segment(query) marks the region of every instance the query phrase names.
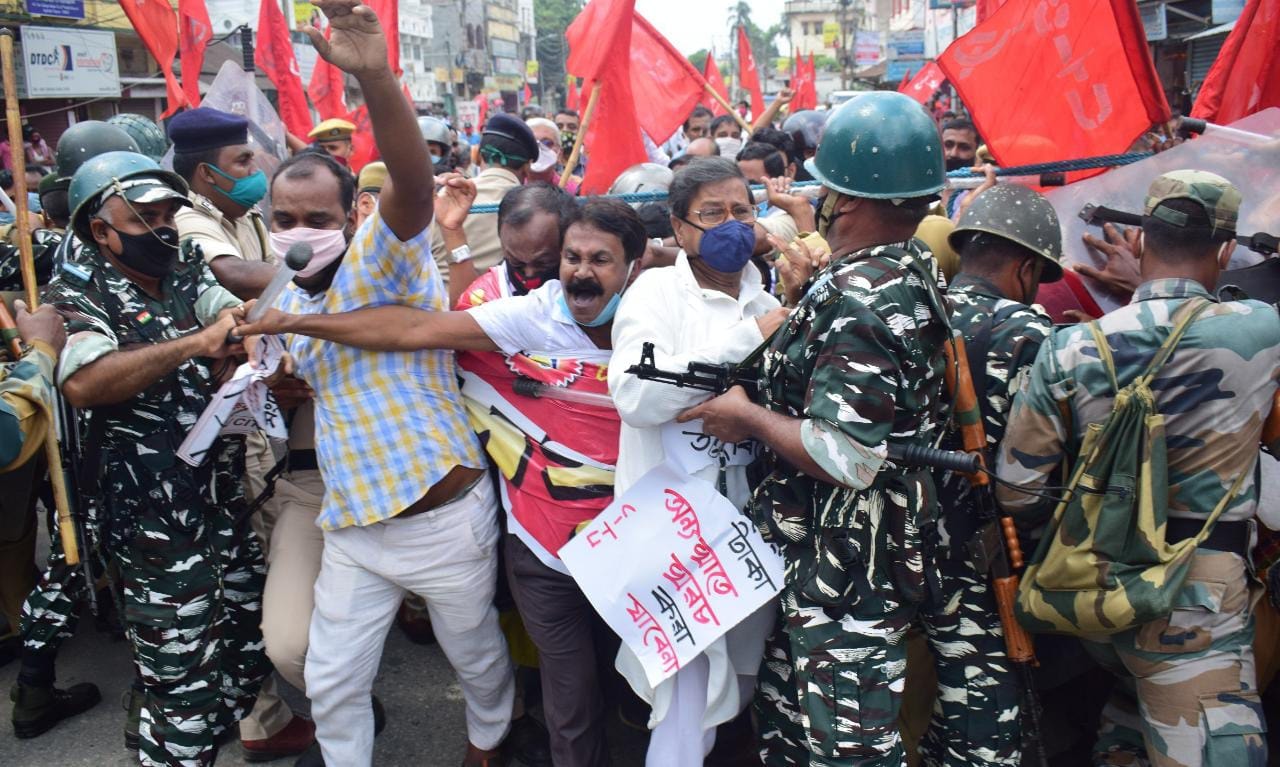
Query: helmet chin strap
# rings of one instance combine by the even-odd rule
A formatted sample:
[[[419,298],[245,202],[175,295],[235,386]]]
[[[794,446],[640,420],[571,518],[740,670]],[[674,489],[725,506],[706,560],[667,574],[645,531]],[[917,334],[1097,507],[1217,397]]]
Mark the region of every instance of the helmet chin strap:
[[[818,234],[826,240],[830,227],[839,216],[835,209],[842,195],[836,191],[828,189],[817,217]]]

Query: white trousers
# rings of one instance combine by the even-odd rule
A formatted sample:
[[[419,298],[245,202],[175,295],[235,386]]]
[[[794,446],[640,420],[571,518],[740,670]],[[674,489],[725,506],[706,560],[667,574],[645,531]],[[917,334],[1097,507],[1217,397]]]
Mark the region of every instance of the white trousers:
[[[425,598],[437,641],[458,676],[465,701],[469,743],[482,750],[498,747],[509,729],[514,693],[513,671],[493,603],[496,580],[497,507],[491,483],[482,479],[459,500],[405,519],[393,518],[373,525],[326,532],[305,664],[306,692],[311,701],[316,733],[326,764],[359,767],[370,764],[374,737],[370,695],[388,629],[406,591]]]

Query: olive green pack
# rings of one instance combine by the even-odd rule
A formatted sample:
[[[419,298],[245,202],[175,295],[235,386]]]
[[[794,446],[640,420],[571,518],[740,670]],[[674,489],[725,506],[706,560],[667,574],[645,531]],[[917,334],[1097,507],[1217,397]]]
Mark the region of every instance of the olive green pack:
[[[1165,538],[1169,489],[1164,419],[1157,409],[1150,384],[1195,318],[1212,302],[1201,299],[1185,302],[1171,319],[1174,328],[1143,373],[1121,389],[1109,345],[1097,321],[1088,324],[1116,394],[1112,412],[1105,422],[1088,425],[1065,493],[1020,584],[1016,609],[1018,620],[1030,631],[1078,635],[1109,635],[1129,629],[1170,614],[1175,596],[1184,582],[1196,547],[1205,539],[1242,484],[1243,473],[1209,515],[1198,536],[1170,544]]]

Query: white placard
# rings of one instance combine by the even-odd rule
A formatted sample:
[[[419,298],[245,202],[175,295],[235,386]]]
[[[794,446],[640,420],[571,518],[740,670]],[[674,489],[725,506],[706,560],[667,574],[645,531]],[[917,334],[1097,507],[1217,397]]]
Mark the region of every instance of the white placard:
[[[119,97],[121,92],[114,32],[64,27],[45,27],[21,26],[22,52],[27,98],[58,97]]]
[[[743,515],[709,483],[685,475],[667,462],[646,474],[560,550],[559,555],[595,609],[641,661],[650,685],[655,686],[697,656],[703,649],[772,598],[783,588],[783,561]]]
[[[238,367],[231,379],[221,386],[178,449],[177,456],[189,465],[198,466],[204,461],[217,436],[224,434],[247,434],[260,429],[271,439],[287,440],[288,431],[282,414],[265,381],[277,370],[284,355],[283,343],[278,336],[263,336],[255,348],[254,358]]]
[[[714,437],[704,433],[701,419],[683,423],[668,423],[661,428],[664,455],[666,459],[685,472],[692,474],[708,466],[717,465],[724,467],[749,465],[760,453],[760,444],[753,440],[746,440],[740,443],[725,443]]]

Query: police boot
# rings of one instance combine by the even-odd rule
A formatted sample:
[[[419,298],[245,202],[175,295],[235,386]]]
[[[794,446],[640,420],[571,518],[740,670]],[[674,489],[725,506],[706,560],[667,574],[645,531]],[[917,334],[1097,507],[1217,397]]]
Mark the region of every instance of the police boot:
[[[14,703],[12,720],[15,736],[20,739],[34,738],[46,732],[60,721],[84,712],[96,705],[101,699],[98,687],[90,683],[80,683],[63,690],[51,685],[37,686],[18,681],[12,689],[10,696]]]

